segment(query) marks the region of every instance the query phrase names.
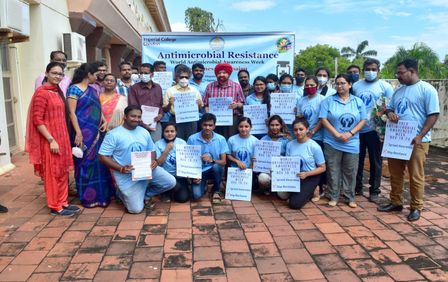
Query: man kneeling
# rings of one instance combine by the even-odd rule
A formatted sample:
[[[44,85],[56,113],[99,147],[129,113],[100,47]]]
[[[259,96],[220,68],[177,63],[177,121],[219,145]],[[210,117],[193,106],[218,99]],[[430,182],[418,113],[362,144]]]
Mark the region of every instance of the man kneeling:
[[[142,112],[139,106],[131,105],[124,110],[124,124],[108,132],[101,146],[99,153],[101,162],[102,162],[111,169],[118,187],[117,195],[123,202],[129,213],[139,213],[143,211],[145,196],[155,196],[171,189],[176,185],[176,179],[157,164],[154,144],[148,131],[142,127],[138,126],[141,121]],[[132,177],[131,173],[133,169],[131,162],[131,152],[151,151],[152,165],[151,163],[152,175],[152,180],[146,180],[132,181]]]

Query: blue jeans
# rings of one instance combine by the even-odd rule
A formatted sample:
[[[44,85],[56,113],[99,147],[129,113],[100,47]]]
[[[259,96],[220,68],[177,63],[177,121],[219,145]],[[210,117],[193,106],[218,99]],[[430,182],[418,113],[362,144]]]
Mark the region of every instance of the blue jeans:
[[[153,180],[146,180],[136,181],[134,185],[124,190],[118,188],[117,194],[124,204],[127,209],[129,213],[139,213],[143,211],[144,207],[144,203],[145,197],[151,197],[162,193],[171,189],[176,185],[176,181],[175,177],[170,174],[160,167],[156,167],[152,172]]]
[[[223,176],[224,170],[223,166],[222,166],[218,164],[214,164],[213,167],[207,170],[202,172],[202,176],[201,181],[199,184],[192,183],[192,193],[193,199],[198,199],[202,197],[205,193],[205,187],[207,183],[207,180],[212,179],[213,179],[213,192],[219,192],[220,188],[221,181]]]

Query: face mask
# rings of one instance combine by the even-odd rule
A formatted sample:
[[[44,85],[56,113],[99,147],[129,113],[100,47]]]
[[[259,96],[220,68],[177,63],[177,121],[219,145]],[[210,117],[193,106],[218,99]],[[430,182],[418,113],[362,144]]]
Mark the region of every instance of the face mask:
[[[317,77],[319,85],[325,85],[327,83],[328,79],[327,77]]]
[[[280,91],[283,93],[290,93],[292,89],[292,85],[286,84],[281,84],[280,87]]]
[[[150,74],[141,74],[140,77],[141,77],[141,81],[145,83],[149,83],[147,82],[151,81],[151,77]]]
[[[140,79],[138,74],[132,74],[131,77],[132,82],[135,83],[136,83],[140,82]]]
[[[365,71],[364,74],[365,80],[370,81],[374,81],[377,77],[378,72],[374,71]]]
[[[352,84],[358,81],[359,79],[359,74],[351,73],[349,75],[348,73],[349,80]]]
[[[299,85],[303,83],[305,78],[305,77],[298,76],[294,79],[296,80],[296,84]]]
[[[276,86],[274,82],[270,82],[272,83],[267,83],[267,86],[268,90],[273,91],[275,90]]]
[[[310,87],[308,88],[304,88],[304,94],[307,95],[313,95],[317,93],[317,87]]]
[[[180,87],[184,88],[188,86],[189,84],[189,80],[185,78],[181,78],[183,79],[180,79],[178,83],[179,83]]]

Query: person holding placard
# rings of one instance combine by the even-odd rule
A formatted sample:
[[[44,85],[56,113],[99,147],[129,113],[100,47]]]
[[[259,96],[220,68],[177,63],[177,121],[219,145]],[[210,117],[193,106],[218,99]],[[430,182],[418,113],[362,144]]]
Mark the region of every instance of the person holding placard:
[[[157,159],[157,163],[165,169],[169,173],[176,178],[176,185],[173,189],[162,194],[162,201],[166,202],[172,198],[177,202],[182,203],[186,202],[189,198],[188,183],[187,179],[183,177],[176,177],[176,145],[186,145],[187,143],[181,138],[177,137],[177,133],[176,124],[173,122],[169,122],[163,126],[162,131],[162,139],[155,143]]]
[[[227,156],[229,160],[232,167],[237,167],[243,170],[247,168],[252,168],[253,163],[252,159],[254,155],[254,150],[255,144],[258,139],[249,133],[250,132],[252,125],[250,118],[243,117],[238,120],[237,126],[239,133],[230,137],[228,141],[228,146],[230,151]]]
[[[190,136],[187,142],[188,145],[200,145],[202,153],[201,157],[203,162],[202,171],[202,179],[192,179],[192,195],[194,200],[199,199],[205,195],[205,187],[208,179],[213,179],[213,194],[212,198],[213,202],[220,202],[222,198],[220,191],[220,187],[224,171],[224,167],[226,164],[226,155],[230,153],[227,143],[224,137],[213,130],[216,128],[216,116],[210,113],[207,113],[202,116],[201,123],[202,130],[199,132]]]
[[[199,92],[196,88],[189,85],[189,79],[191,75],[191,70],[185,65],[178,65],[175,73],[176,85],[173,86],[167,89],[163,104],[163,110],[170,113],[170,121],[176,123],[175,100],[175,95],[179,95],[189,93],[194,93],[197,105],[198,116],[199,118],[199,113],[203,105],[201,94]],[[177,136],[182,139],[186,139],[193,134],[197,132],[197,118],[195,121],[185,122],[177,122]]]
[[[310,76],[305,79],[304,84],[304,96],[300,98],[297,103],[297,117],[304,117],[308,121],[310,129],[308,131],[308,135],[321,146],[322,150],[324,146],[323,141],[323,130],[321,122],[319,118],[320,104],[325,98],[324,96],[317,94],[318,84],[318,79],[314,76]],[[324,190],[324,185],[326,185],[326,176],[325,172],[320,175],[319,189],[316,190],[312,199],[313,202],[317,202],[323,194]]]
[[[294,80],[292,76],[286,73],[279,77],[279,93],[295,93],[295,99],[293,103],[294,105],[294,114],[297,112],[296,105],[298,100],[301,96],[296,92],[294,92],[294,90],[293,86]],[[294,115],[290,121],[286,120],[287,119],[283,116],[287,124],[288,130],[293,133],[292,123],[294,119]]]
[[[233,110],[233,124],[230,126],[220,126],[216,128],[216,132],[222,134],[225,138],[229,138],[231,136],[235,134],[235,130],[234,126],[238,118],[242,115],[242,111],[245,100],[245,97],[241,88],[240,84],[233,81],[229,79],[229,78],[233,71],[233,69],[231,65],[227,63],[221,63],[216,65],[214,70],[217,80],[217,81],[209,83],[206,88],[205,95],[203,99],[206,108],[206,112],[209,112],[209,98],[220,97],[229,97],[232,99],[232,103],[228,107]]]
[[[290,140],[291,137],[288,130],[287,126],[281,117],[277,115],[272,115],[268,120],[268,134],[260,139],[264,141],[268,141],[281,142],[282,146],[281,147],[281,156],[284,156],[286,152],[286,148],[287,144]],[[266,194],[270,194],[271,186],[271,174],[262,172],[257,175],[258,188]]]
[[[428,83],[420,80],[418,76],[418,62],[413,59],[407,59],[397,64],[396,76],[402,86],[395,91],[387,108],[387,116],[391,122],[397,122],[400,120],[410,120],[418,122],[417,136],[413,139],[412,143],[414,147],[409,161],[392,158],[388,158],[388,163],[391,179],[390,203],[377,209],[382,212],[401,211],[403,208],[403,202],[402,198],[404,182],[404,173],[406,165],[409,173],[409,182],[411,198],[410,206],[411,210],[407,218],[410,221],[414,221],[419,220],[424,201],[423,199],[425,180],[424,168],[426,157],[428,153],[431,139],[431,130],[436,122],[440,113],[438,93],[436,89]]]
[[[341,187],[344,191],[344,195],[348,200],[348,204],[352,209],[357,207],[355,200],[356,171],[358,167],[359,143],[359,131],[364,125],[366,121],[366,115],[365,106],[362,100],[354,95],[350,94],[351,84],[349,77],[345,74],[339,74],[335,80],[338,93],[328,97],[322,101],[319,115],[324,129],[324,151],[328,169],[327,172],[331,200],[327,204],[332,207],[336,206],[339,200]]]
[[[286,156],[297,156],[301,158],[301,168],[297,175],[300,179],[300,192],[289,192],[289,200],[288,204],[291,209],[301,209],[313,196],[314,192],[320,181],[320,175],[326,171],[326,166],[323,152],[320,146],[308,136],[309,124],[308,122],[304,117],[298,118],[293,122],[293,126],[296,139],[288,143],[286,149]]]
[[[130,105],[124,111],[124,124],[108,132],[100,148],[99,153],[101,162],[111,169],[118,188],[117,192],[117,196],[121,199],[129,213],[141,213],[145,206],[145,197],[151,197],[170,190],[176,186],[176,179],[162,167],[158,166],[154,144],[148,131],[139,125],[141,122],[142,111],[139,105]],[[152,170],[152,180],[142,180],[132,181],[132,175],[133,168],[131,160],[131,154],[135,152],[151,152],[151,167],[147,168]]]

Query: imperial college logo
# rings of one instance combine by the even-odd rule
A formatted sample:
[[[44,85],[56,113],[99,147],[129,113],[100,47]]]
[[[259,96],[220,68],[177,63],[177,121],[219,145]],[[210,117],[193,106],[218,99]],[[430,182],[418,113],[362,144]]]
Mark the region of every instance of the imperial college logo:
[[[211,49],[211,50],[216,51],[221,51],[223,48],[224,50],[225,42],[223,38],[219,36],[214,36],[216,37],[211,37],[213,38],[209,41],[209,45]]]

